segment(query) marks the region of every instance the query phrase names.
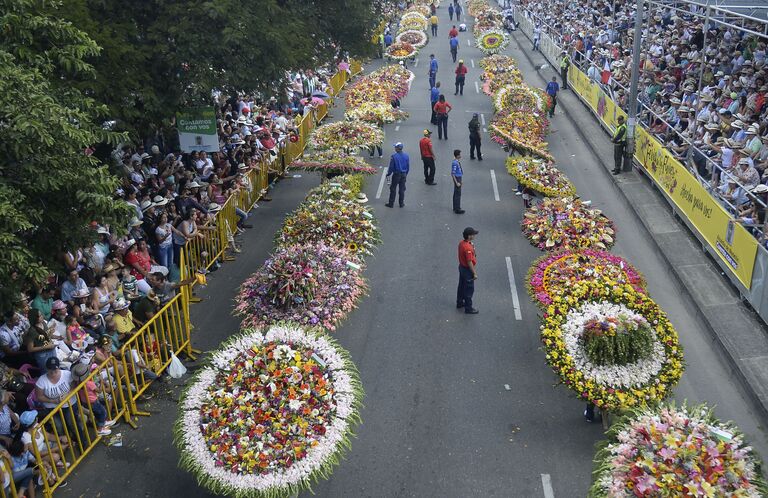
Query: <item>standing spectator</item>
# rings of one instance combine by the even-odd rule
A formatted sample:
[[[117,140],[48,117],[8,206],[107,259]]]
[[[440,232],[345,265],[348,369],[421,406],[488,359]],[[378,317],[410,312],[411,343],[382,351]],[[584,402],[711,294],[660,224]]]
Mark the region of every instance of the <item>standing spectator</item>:
[[[421,158],[423,162],[425,183],[428,185],[437,185],[434,180],[435,170],[435,159],[430,136],[431,136],[432,132],[426,128],[423,132],[424,137],[420,141],[419,143]]]
[[[612,140],[614,147],[614,168],[612,172],[615,176],[621,173],[625,153],[627,128],[623,116],[618,116],[618,125],[614,133]]]
[[[454,36],[449,39],[449,43],[450,51],[452,57],[452,61],[455,63],[457,59],[457,55],[458,47],[459,43],[458,36]]]
[[[463,96],[463,90],[465,82],[465,78],[468,71],[467,67],[463,65],[463,60],[459,60],[458,65],[455,70],[455,95],[459,94]]]
[[[533,32],[533,51],[537,51],[539,48],[540,41],[541,35],[541,28],[539,24],[538,24],[534,27]]]
[[[428,75],[429,75],[429,81],[430,87],[434,87],[436,83],[436,76],[438,69],[438,62],[435,58],[434,54],[430,54],[430,63]]]
[[[464,214],[465,210],[461,209],[461,192],[463,177],[463,170],[460,162],[461,156],[461,151],[457,149],[453,151],[454,159],[451,168],[451,175],[454,187],[453,194],[453,209],[456,214]]]
[[[409,157],[407,153],[403,152],[403,144],[399,142],[394,145],[395,149],[395,153],[391,157],[388,171],[386,176],[391,178],[389,202],[384,205],[392,209],[394,203],[396,191],[397,191],[399,204],[401,208],[405,206],[404,202],[406,186],[406,180],[409,169]]]
[[[568,90],[567,79],[567,75],[570,64],[570,60],[568,56],[566,51],[562,51],[561,56],[560,66],[561,78],[563,82],[562,90]]]
[[[388,48],[393,42],[393,38],[388,29],[385,33],[384,38],[384,43],[386,48]]]
[[[480,125],[478,113],[473,113],[473,117],[468,124],[470,149],[470,159],[475,160],[475,151],[479,161],[482,161],[481,142]]]
[[[452,110],[452,106],[445,100],[445,96],[442,94],[438,97],[438,101],[433,107],[436,115],[438,130],[438,138],[443,140],[443,134],[446,140],[448,139],[447,132],[448,113]]]
[[[451,20],[453,20],[454,12],[454,8],[453,3],[450,3],[448,8],[449,18]]]
[[[432,36],[437,36],[438,26],[438,17],[433,10],[431,17],[430,18],[431,30]]]
[[[456,26],[457,25],[453,25],[451,29],[449,31],[449,39],[452,38],[458,38],[459,31],[458,30]]]
[[[463,10],[461,6],[457,1],[455,4],[454,10],[456,17],[457,22],[461,21],[461,15],[463,11]]]
[[[479,232],[471,227],[466,227],[463,232],[463,239],[459,244],[458,249],[459,271],[459,282],[457,292],[457,297],[456,308],[465,308],[465,313],[470,314],[477,314],[478,310],[473,307],[472,299],[474,292],[474,281],[478,278],[476,270],[477,261],[474,246],[472,242],[474,238]]]
[[[431,106],[430,104],[431,112],[431,124],[435,125],[439,124],[437,120],[434,106],[438,101],[440,94],[440,82],[436,82],[436,84],[431,88],[430,93],[430,98]]]
[[[156,248],[157,260],[160,265],[164,266],[170,270],[174,263],[173,236],[173,226],[169,222],[167,213],[164,212],[160,214],[157,225],[154,229],[154,235],[157,241]]]
[[[550,117],[553,117],[555,112],[555,108],[557,104],[557,95],[559,91],[559,85],[555,76],[553,76],[551,81],[547,85],[546,89],[546,93],[551,97],[552,101],[552,105],[550,111]]]

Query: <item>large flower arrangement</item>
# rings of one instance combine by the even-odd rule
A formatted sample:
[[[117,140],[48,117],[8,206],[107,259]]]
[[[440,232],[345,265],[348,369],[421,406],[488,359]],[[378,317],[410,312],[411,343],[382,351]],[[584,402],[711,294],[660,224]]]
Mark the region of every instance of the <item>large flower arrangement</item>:
[[[522,231],[532,244],[542,250],[577,249],[595,248],[606,249],[614,244],[614,223],[602,214],[601,210],[589,208],[577,198],[546,198],[539,204],[529,209],[524,215],[522,223]]]
[[[348,119],[364,121],[381,126],[384,124],[402,121],[408,118],[408,113],[398,108],[396,109],[392,107],[391,102],[371,101],[365,102],[353,108],[347,110],[345,114]]]
[[[576,192],[575,187],[568,178],[549,161],[528,156],[519,156],[517,157],[509,157],[506,162],[508,172],[517,179],[519,183],[545,195],[549,197],[567,197],[574,196]]]
[[[390,105],[394,97],[402,98],[408,93],[411,83],[415,76],[412,72],[397,64],[392,64],[383,67],[366,76],[360,78],[351,85],[345,92],[345,102],[348,113],[368,103],[380,103]]]
[[[418,53],[418,49],[409,43],[405,42],[397,42],[391,44],[386,51],[386,55],[389,59],[397,61],[405,60],[414,57]]]
[[[547,109],[547,100],[541,96],[541,94],[524,84],[520,85],[510,85],[499,88],[494,97],[494,109],[496,113],[505,110],[538,114],[545,113]]]
[[[368,147],[374,145],[382,145],[384,137],[383,131],[377,126],[358,120],[352,120],[348,121],[340,121],[321,125],[313,130],[310,140],[310,147],[317,150],[329,150],[333,149],[340,150],[349,149],[359,147]]]
[[[428,23],[427,19],[423,17],[409,16],[401,19],[400,24],[398,30],[399,33],[412,30],[419,31],[426,31],[428,27]]]
[[[555,297],[562,298],[569,295],[576,285],[584,281],[598,283],[603,286],[591,286],[595,289],[606,287],[610,289],[628,284],[638,293],[646,293],[646,283],[641,273],[624,259],[605,251],[588,249],[581,251],[567,250],[545,255],[535,260],[528,272],[526,281],[529,294],[536,304],[545,309],[552,303]]]
[[[491,9],[485,0],[470,0],[467,4],[467,13],[473,17],[477,17],[481,15],[485,12]]]
[[[357,256],[370,255],[373,248],[380,240],[380,232],[375,224],[372,209],[355,201],[314,197],[305,202],[293,213],[286,218],[282,227],[276,237],[276,246],[281,247],[324,243],[330,246],[348,250],[350,254]]]
[[[755,498],[768,496],[768,485],[762,476],[760,458],[732,423],[719,421],[706,406],[680,407],[666,404],[656,409],[646,407],[634,410],[611,427],[607,434],[608,440],[602,444],[595,457],[594,482],[589,493],[589,498],[620,497],[700,497],[732,497]]]
[[[495,54],[503,50],[509,44],[509,39],[505,32],[499,29],[491,28],[481,32],[477,38],[476,43],[477,47],[487,55]]]
[[[547,149],[547,144],[544,140],[549,122],[544,116],[525,112],[513,112],[504,110],[496,114],[492,120],[489,127],[491,139],[507,149],[514,149],[524,154],[530,154],[544,159],[548,161],[555,161]]]
[[[401,19],[406,19],[412,17],[419,17],[424,20],[425,24],[428,20],[428,17],[431,16],[431,11],[429,7],[430,6],[417,4],[408,8],[402,16]]]
[[[636,293],[631,285],[616,286],[606,290],[604,285],[582,281],[577,289],[567,299],[556,296],[544,315],[541,330],[541,339],[546,352],[546,360],[563,382],[580,397],[607,411],[615,411],[658,402],[667,397],[682,375],[683,367],[683,353],[676,332],[656,303],[643,294]],[[618,362],[600,365],[593,362],[587,354],[586,329],[594,324],[618,320],[633,321],[651,332],[652,344],[648,354],[633,362],[625,363]],[[597,293],[607,294],[606,299],[601,301],[582,301],[583,297]],[[597,292],[589,289],[593,286],[602,287]],[[610,325],[605,330],[610,334]]]
[[[287,325],[278,325],[265,331],[247,330],[228,341],[212,354],[209,364],[199,370],[188,385],[181,399],[181,414],[175,425],[175,442],[181,454],[180,466],[196,475],[198,482],[211,492],[236,497],[281,497],[309,489],[312,483],[328,476],[349,447],[353,427],[359,423],[359,410],[363,393],[357,371],[347,352],[325,335]]]
[[[304,202],[309,202],[318,199],[328,199],[340,201],[346,201],[353,200],[362,190],[364,180],[362,175],[358,174],[346,174],[341,176],[335,177],[330,182],[324,182],[308,191]]]
[[[417,48],[421,48],[425,46],[428,42],[428,38],[425,32],[417,30],[406,30],[401,32],[396,36],[395,41],[408,43]]]
[[[505,55],[498,54],[494,54],[482,58],[479,63],[480,67],[486,71],[494,74],[517,70],[517,65],[513,58]]]
[[[362,157],[347,155],[337,151],[334,150],[330,151],[324,151],[315,153],[307,157],[301,157],[291,163],[289,168],[310,171],[330,172],[337,174],[355,173],[372,174],[378,172],[377,168],[370,166]]]
[[[333,332],[338,324],[355,306],[356,300],[364,293],[365,287],[358,259],[346,250],[335,248],[322,244],[286,247],[272,255],[259,270],[243,283],[236,299],[235,313],[243,316],[243,327],[265,327],[281,321],[289,321],[300,325],[321,326]]]
[[[499,12],[495,10],[491,9],[483,12],[476,18],[473,28],[473,32],[477,38],[481,37],[487,32],[493,32],[504,33],[503,28],[503,21]]]

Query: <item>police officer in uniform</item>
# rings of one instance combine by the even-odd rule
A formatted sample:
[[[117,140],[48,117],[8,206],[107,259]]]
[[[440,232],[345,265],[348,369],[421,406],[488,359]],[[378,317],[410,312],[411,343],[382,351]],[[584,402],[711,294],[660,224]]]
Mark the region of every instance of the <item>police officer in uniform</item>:
[[[622,172],[622,166],[625,154],[626,144],[627,127],[623,116],[618,116],[618,125],[613,136],[612,141],[614,145],[614,168],[612,172],[615,176]]]
[[[398,193],[399,205],[401,208],[405,206],[404,200],[406,187],[406,178],[409,171],[409,157],[407,153],[403,152],[403,145],[400,141],[394,145],[396,153],[392,154],[387,174],[387,178],[391,177],[389,200],[385,205],[390,208],[393,208],[396,192]]]
[[[562,90],[568,90],[568,84],[567,75],[570,64],[570,60],[566,51],[562,51],[561,56],[562,56],[560,64],[561,77],[562,81]]]

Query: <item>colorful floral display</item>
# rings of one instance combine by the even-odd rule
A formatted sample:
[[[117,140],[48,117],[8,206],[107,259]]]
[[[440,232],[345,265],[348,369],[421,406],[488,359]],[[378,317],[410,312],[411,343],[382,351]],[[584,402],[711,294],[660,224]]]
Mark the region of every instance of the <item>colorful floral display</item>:
[[[386,55],[390,60],[400,61],[415,57],[418,52],[418,49],[409,43],[405,42],[396,42],[387,47]]]
[[[431,17],[431,11],[428,5],[417,4],[408,8],[402,16],[401,19],[405,19],[411,17],[421,17],[426,23],[430,15]]]
[[[640,272],[622,258],[605,251],[587,249],[582,251],[567,250],[545,255],[535,261],[529,270],[526,282],[529,294],[536,304],[545,309],[552,303],[555,297],[564,298],[582,281],[589,281],[611,289],[617,286],[631,285],[636,292],[645,293],[646,282]],[[590,296],[597,299],[601,296]],[[594,290],[601,286],[593,286]]]
[[[398,31],[400,33],[407,31],[413,30],[418,31],[426,31],[428,28],[428,23],[427,19],[423,17],[409,16],[401,19]]]
[[[345,174],[345,175],[334,177],[332,181],[324,182],[317,186],[309,190],[304,202],[310,202],[316,199],[328,199],[342,201],[347,201],[354,200],[358,194],[362,191],[363,183],[363,176],[360,174]]]
[[[197,372],[186,389],[180,402],[182,409],[175,426],[175,442],[181,453],[181,466],[195,474],[199,483],[211,492],[236,497],[280,497],[310,489],[311,483],[328,476],[350,444],[353,426],[359,423],[359,412],[363,392],[357,372],[346,351],[325,335],[288,325],[277,325],[265,331],[247,330],[225,343],[212,354],[209,364]]]
[[[408,113],[398,108],[393,108],[389,102],[372,101],[363,103],[358,106],[351,109],[347,109],[346,114],[347,118],[371,123],[380,126],[390,123],[403,121],[409,117]]]
[[[476,41],[477,47],[487,55],[495,54],[504,50],[509,42],[509,39],[504,31],[500,29],[488,29],[488,30],[481,32]]]
[[[262,267],[243,283],[236,299],[235,312],[243,317],[243,327],[265,327],[280,322],[291,322],[305,326],[321,326],[328,330],[334,331],[337,324],[353,309],[358,298],[362,296],[366,288],[362,275],[360,260],[345,249],[339,249],[321,244],[284,247],[267,259]]]
[[[359,147],[367,148],[373,145],[382,145],[384,137],[383,131],[377,126],[358,120],[350,120],[348,121],[341,121],[324,124],[314,129],[310,138],[310,147],[317,150],[338,150],[347,151]]]
[[[357,256],[370,255],[374,246],[380,241],[380,234],[375,222],[372,209],[357,201],[314,197],[305,202],[293,213],[286,218],[282,227],[276,237],[276,245],[280,247],[323,243],[336,248],[346,249],[351,254]]]
[[[417,48],[421,48],[425,46],[428,42],[428,38],[426,34],[422,31],[416,30],[406,30],[401,32],[396,36],[395,41],[399,43],[403,42],[408,43]]]
[[[495,54],[485,57],[480,61],[480,65],[483,70],[481,78],[484,82],[483,88],[483,92],[489,95],[493,95],[501,88],[508,85],[523,85],[523,78],[513,59],[504,55]]]
[[[516,150],[523,154],[533,155],[548,161],[555,161],[547,149],[547,142],[544,141],[549,123],[545,117],[531,113],[523,112],[512,112],[507,110],[496,113],[489,126],[490,135],[492,140],[508,150]]]
[[[398,64],[392,64],[383,67],[366,76],[358,78],[353,84],[348,87],[345,93],[345,101],[348,115],[366,104],[385,104],[391,106],[391,102],[395,97],[402,98],[407,95],[415,75],[411,72]]]
[[[301,157],[290,164],[290,168],[295,169],[301,169],[307,171],[312,171],[327,172],[335,174],[358,173],[369,174],[373,174],[377,172],[376,168],[369,165],[361,156],[350,156],[337,151],[325,151],[315,153],[307,157]]]
[[[511,85],[506,86],[499,89],[494,96],[494,108],[497,113],[503,110],[515,112],[525,112],[539,115],[548,111],[548,97],[543,96],[537,89],[533,89],[524,84],[515,86]]]
[[[552,251],[562,249],[567,249],[571,250],[593,248],[607,249],[613,245],[615,232],[613,222],[602,214],[601,210],[587,207],[581,200],[573,198],[545,198],[541,203],[531,208],[525,213],[522,223],[522,231],[532,244],[542,250]]]
[[[542,159],[529,156],[519,156],[515,157],[509,157],[506,162],[508,172],[517,179],[519,183],[532,189],[548,197],[569,197],[574,196],[576,192],[575,188],[569,179],[561,172],[556,168],[552,162]]]
[[[768,485],[762,476],[760,458],[732,423],[719,421],[709,408],[702,405],[693,407],[666,405],[656,408],[645,407],[634,410],[612,427],[607,433],[608,441],[602,444],[595,458],[595,479],[589,493],[589,498],[628,497],[731,497],[755,498],[768,496]]]
[[[582,281],[568,297],[556,296],[543,318],[541,337],[546,353],[546,360],[563,382],[584,400],[593,403],[604,411],[614,411],[658,402],[670,395],[672,387],[679,381],[683,371],[683,352],[674,329],[658,306],[645,295],[635,292],[631,285],[607,287],[598,283]],[[586,326],[594,321],[603,322],[618,319],[631,320],[641,324],[648,324],[651,330],[653,342],[650,354],[635,362],[600,365],[591,362],[585,350],[584,334]],[[598,301],[585,301],[585,296],[604,294],[606,299]],[[594,291],[589,288],[596,286],[601,288]]]

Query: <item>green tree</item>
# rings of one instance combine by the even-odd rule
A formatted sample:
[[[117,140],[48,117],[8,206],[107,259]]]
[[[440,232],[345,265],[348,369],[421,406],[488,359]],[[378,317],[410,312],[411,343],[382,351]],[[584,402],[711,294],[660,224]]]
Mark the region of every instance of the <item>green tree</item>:
[[[45,0],[0,0],[0,100],[0,260],[0,305],[7,309],[25,286],[42,281],[50,272],[61,269],[58,257],[61,252],[87,245],[95,239],[95,231],[89,226],[93,221],[118,227],[124,226],[131,208],[113,196],[119,182],[95,158],[85,153],[86,148],[97,143],[115,143],[124,137],[102,129],[94,123],[94,117],[107,112],[93,100],[74,87],[72,83],[93,76],[93,70],[85,58],[97,56],[99,48],[87,35],[70,24],[55,17],[51,3]]]

